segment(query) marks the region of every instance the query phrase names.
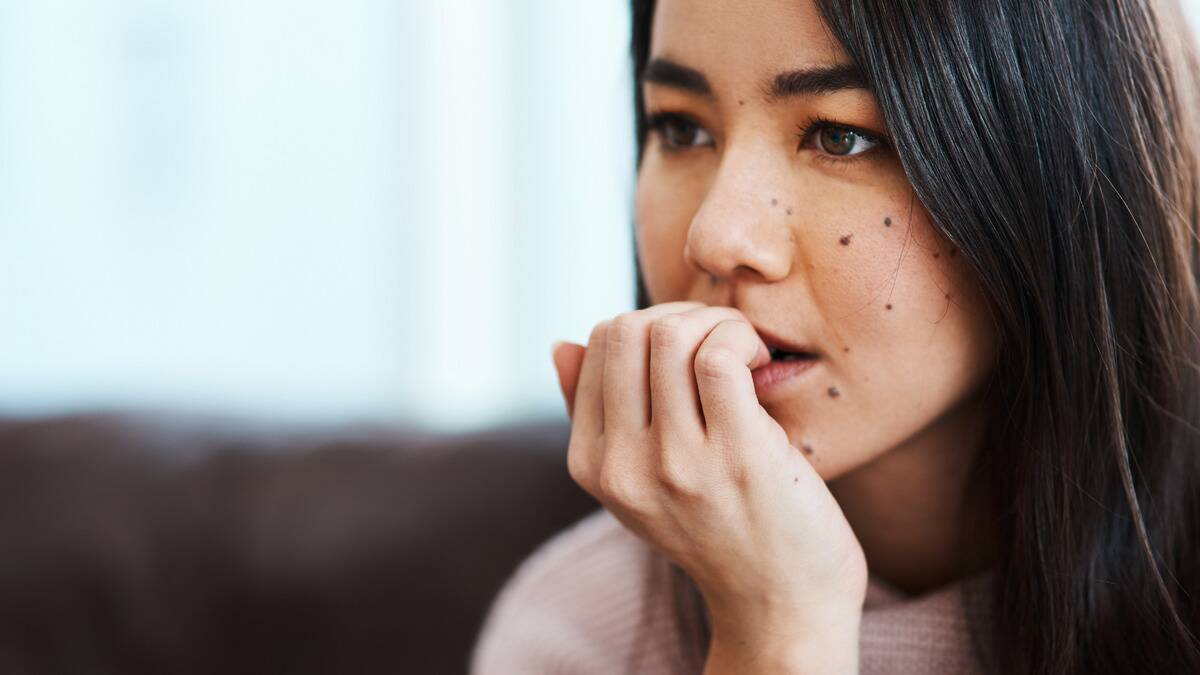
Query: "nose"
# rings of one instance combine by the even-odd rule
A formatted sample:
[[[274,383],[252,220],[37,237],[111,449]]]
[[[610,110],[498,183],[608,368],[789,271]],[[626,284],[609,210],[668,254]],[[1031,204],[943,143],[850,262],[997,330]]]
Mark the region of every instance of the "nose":
[[[792,271],[794,240],[788,221],[789,212],[797,207],[788,203],[788,192],[777,186],[785,184],[782,175],[768,167],[760,154],[744,151],[735,156],[731,147],[726,152],[705,198],[690,224],[683,254],[691,266],[713,277],[714,281],[752,278],[762,282],[775,282],[786,278]]]

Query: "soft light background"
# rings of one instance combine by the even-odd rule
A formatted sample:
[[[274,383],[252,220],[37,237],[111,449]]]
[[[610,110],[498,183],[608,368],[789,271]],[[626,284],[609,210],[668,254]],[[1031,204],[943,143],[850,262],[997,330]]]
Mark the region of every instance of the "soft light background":
[[[631,212],[633,141],[627,61],[628,21],[625,1],[390,0],[0,0],[0,415],[22,415],[102,408],[199,411],[288,422],[408,421],[435,428],[465,429],[527,416],[564,415],[549,354],[554,338],[584,340],[594,322],[633,307]]]
[[[0,0],[0,415],[18,415],[115,408],[200,411],[298,423],[409,422],[440,429],[467,429],[530,416],[563,415],[549,355],[552,339],[584,341],[592,324],[633,306],[630,222],[633,154],[627,54],[627,3],[621,0]],[[1184,0],[1189,16],[1200,19],[1200,1]]]

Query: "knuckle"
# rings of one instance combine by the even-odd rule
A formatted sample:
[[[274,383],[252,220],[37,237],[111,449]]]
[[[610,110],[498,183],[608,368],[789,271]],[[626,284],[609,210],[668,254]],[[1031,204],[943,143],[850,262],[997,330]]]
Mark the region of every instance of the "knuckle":
[[[636,343],[640,338],[642,322],[631,314],[623,314],[612,320],[607,329],[606,341],[608,349],[622,350]]]
[[[731,457],[727,457],[724,463],[724,472],[728,479],[735,489],[744,494],[750,492],[752,478],[752,474],[745,463],[736,461]]]
[[[611,322],[611,320],[604,320],[595,325],[589,337],[588,346],[590,347],[601,344],[606,340],[607,329]]]
[[[591,491],[592,481],[590,467],[583,452],[571,448],[568,453],[567,466],[569,475],[571,479],[586,490]]]
[[[695,361],[695,372],[698,377],[709,379],[724,379],[733,371],[737,361],[737,357],[729,348],[721,346],[702,347],[698,352]]]
[[[753,330],[752,325],[747,321],[741,318],[734,317],[723,319],[717,324],[717,328],[730,331],[743,331],[747,329]]]
[[[653,346],[670,349],[679,345],[684,339],[684,328],[687,322],[687,318],[680,314],[672,314],[655,319],[651,325],[650,334],[650,339]]]
[[[657,479],[664,489],[673,496],[677,498],[695,498],[700,496],[702,492],[702,487],[697,468],[678,453],[674,452],[663,452],[658,467]]]
[[[611,463],[607,463],[600,468],[597,484],[598,490],[611,502],[627,507],[632,507],[640,503],[639,491],[634,476]]]

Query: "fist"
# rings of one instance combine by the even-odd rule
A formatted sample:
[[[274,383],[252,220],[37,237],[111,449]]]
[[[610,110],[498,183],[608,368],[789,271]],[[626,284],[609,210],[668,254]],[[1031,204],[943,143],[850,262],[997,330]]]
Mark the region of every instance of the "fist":
[[[586,346],[559,342],[552,355],[572,425],[567,466],[572,479],[604,505],[627,528],[683,568],[697,582],[713,618],[714,639],[760,640],[764,634],[786,639],[827,633],[831,623],[857,627],[867,582],[865,556],[839,506],[804,454],[791,444],[784,429],[759,405],[751,372],[771,361],[769,350],[747,318],[736,309],[684,302],[666,303],[597,323]]]

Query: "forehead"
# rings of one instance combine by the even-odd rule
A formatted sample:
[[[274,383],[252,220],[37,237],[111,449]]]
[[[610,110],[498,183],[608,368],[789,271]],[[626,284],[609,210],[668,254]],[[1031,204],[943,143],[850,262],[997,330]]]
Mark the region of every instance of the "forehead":
[[[827,28],[813,0],[659,0],[655,10],[651,38],[651,57],[670,59],[704,72],[717,90],[748,78],[766,78],[779,71],[846,63],[848,58]]]

